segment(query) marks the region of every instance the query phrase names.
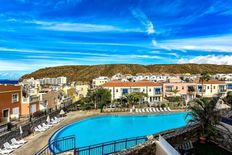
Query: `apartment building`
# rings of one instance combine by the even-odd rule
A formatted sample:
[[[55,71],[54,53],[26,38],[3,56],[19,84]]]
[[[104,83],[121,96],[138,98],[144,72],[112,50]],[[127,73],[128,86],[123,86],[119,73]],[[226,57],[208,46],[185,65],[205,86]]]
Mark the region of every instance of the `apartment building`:
[[[144,101],[147,101],[152,104],[152,103],[156,103],[162,101],[162,84],[149,81],[128,82],[114,81],[110,81],[112,82],[108,82],[102,85],[102,87],[110,90],[111,91],[112,99],[113,100],[118,99],[122,97],[126,94],[134,92],[142,92],[147,94],[149,96],[145,98],[144,97]]]
[[[41,85],[63,85],[67,84],[67,77],[61,76],[62,77],[52,78],[45,78],[39,79]]]
[[[202,89],[202,84],[199,82],[197,85],[197,91],[198,95],[202,95],[202,90],[203,92],[203,96],[206,97],[222,97],[226,96],[227,90],[227,85],[225,81],[211,80],[207,81],[206,80],[203,84],[203,88]]]
[[[105,83],[109,82],[111,80],[107,77],[105,76],[101,76],[92,80],[92,87],[95,88],[104,84]]]
[[[196,96],[197,90],[196,92],[197,88],[196,90],[197,84],[195,83],[190,83],[178,82],[175,82],[171,83],[163,83],[163,97],[172,97],[179,96],[183,98],[186,102],[186,103],[195,98]]]
[[[32,115],[36,112],[40,110],[40,97],[37,95],[31,95],[29,96],[22,96],[21,105],[20,104],[21,108],[21,116],[26,117],[30,115]]]
[[[0,121],[5,121],[7,122],[11,120],[9,119],[17,118],[15,119],[19,118],[21,111],[21,105],[20,107],[21,99],[21,88],[20,86],[6,85],[0,85]]]
[[[55,109],[59,107],[61,103],[60,100],[61,100],[60,93],[59,91],[54,91],[50,89],[43,89],[40,93],[40,110],[44,111],[45,110],[51,109]]]
[[[81,98],[88,96],[87,95],[88,91],[90,88],[91,87],[87,84],[78,84],[75,86],[78,98],[79,101]]]

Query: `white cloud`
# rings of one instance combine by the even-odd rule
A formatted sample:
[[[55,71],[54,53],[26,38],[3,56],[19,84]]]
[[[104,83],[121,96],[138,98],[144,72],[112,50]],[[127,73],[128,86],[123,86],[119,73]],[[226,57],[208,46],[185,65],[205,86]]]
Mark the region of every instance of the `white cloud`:
[[[109,31],[124,32],[141,32],[143,31],[137,28],[134,28],[130,29],[117,27],[112,25],[108,25],[92,24],[83,23],[65,22],[60,22],[50,21],[52,22],[44,21],[25,21],[28,23],[36,24],[42,29],[60,31],[65,31],[82,32],[105,32]]]
[[[224,65],[222,64],[227,65],[232,65],[232,55],[208,55],[206,56],[197,56],[193,58],[187,59],[181,59],[177,62],[180,63],[190,63],[205,64],[213,64]]]
[[[175,50],[186,51],[190,50],[197,51],[216,52],[232,52],[232,35],[226,35],[222,36],[210,36],[194,38],[175,39],[173,40],[164,40],[157,43],[156,41],[152,41],[154,47],[158,49]]]
[[[139,9],[131,9],[132,15],[141,22],[141,24],[145,26],[146,28],[146,30],[149,35],[155,33],[155,29],[153,24],[146,15],[146,14]]]

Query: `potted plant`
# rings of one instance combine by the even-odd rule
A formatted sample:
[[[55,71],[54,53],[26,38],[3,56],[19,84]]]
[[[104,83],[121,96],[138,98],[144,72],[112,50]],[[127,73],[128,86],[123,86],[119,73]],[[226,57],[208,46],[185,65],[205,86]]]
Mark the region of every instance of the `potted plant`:
[[[189,124],[194,123],[196,123],[200,125],[200,134],[199,139],[200,143],[204,144],[210,137],[214,137],[218,135],[219,134],[216,129],[216,125],[219,126],[221,126],[225,128],[220,122],[221,115],[219,110],[217,110],[216,105],[218,101],[219,98],[197,98],[195,99],[188,104],[190,105],[188,108],[189,112],[186,118],[188,118],[188,122]]]

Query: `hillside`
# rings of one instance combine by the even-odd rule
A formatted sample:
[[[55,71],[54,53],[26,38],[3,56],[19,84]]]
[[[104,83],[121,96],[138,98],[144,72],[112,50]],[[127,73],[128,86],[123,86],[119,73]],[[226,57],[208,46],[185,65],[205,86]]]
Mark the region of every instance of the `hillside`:
[[[68,81],[92,81],[90,80],[99,76],[110,76],[114,75],[118,73],[125,74],[130,74],[134,75],[137,73],[166,73],[170,74],[189,73],[194,74],[201,73],[205,71],[212,74],[219,73],[232,73],[232,66],[226,65],[222,65],[200,64],[181,64],[149,65],[126,64],[111,64],[107,65],[95,65],[89,66],[85,65],[67,66],[62,66],[52,67],[40,69],[30,74],[23,75],[21,79],[23,79],[33,77],[36,79],[46,77],[53,77],[66,76],[68,79]]]

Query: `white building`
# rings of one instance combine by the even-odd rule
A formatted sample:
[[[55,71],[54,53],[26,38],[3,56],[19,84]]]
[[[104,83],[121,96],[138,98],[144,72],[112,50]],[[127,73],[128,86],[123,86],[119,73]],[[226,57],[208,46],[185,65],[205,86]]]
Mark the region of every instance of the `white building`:
[[[95,88],[104,84],[105,83],[110,81],[111,80],[107,77],[105,76],[101,76],[92,80],[92,87]]]
[[[202,88],[202,84],[199,82],[197,85],[197,91],[198,95],[202,95],[202,91],[203,89],[203,96],[206,97],[224,97],[227,93],[227,83],[226,85],[225,81],[209,80],[210,81],[205,81],[203,84],[203,88]]]
[[[142,92],[147,94],[149,96],[145,98],[144,97],[144,101],[147,101],[152,104],[153,103],[161,102],[162,100],[162,84],[149,81],[128,82],[115,81],[112,81],[104,84],[101,86],[104,88],[111,90],[112,101],[113,100],[118,99],[122,97],[126,94],[134,92]]]
[[[41,85],[63,85],[67,84],[67,77],[60,76],[62,77],[52,78],[45,78],[39,79]]]

